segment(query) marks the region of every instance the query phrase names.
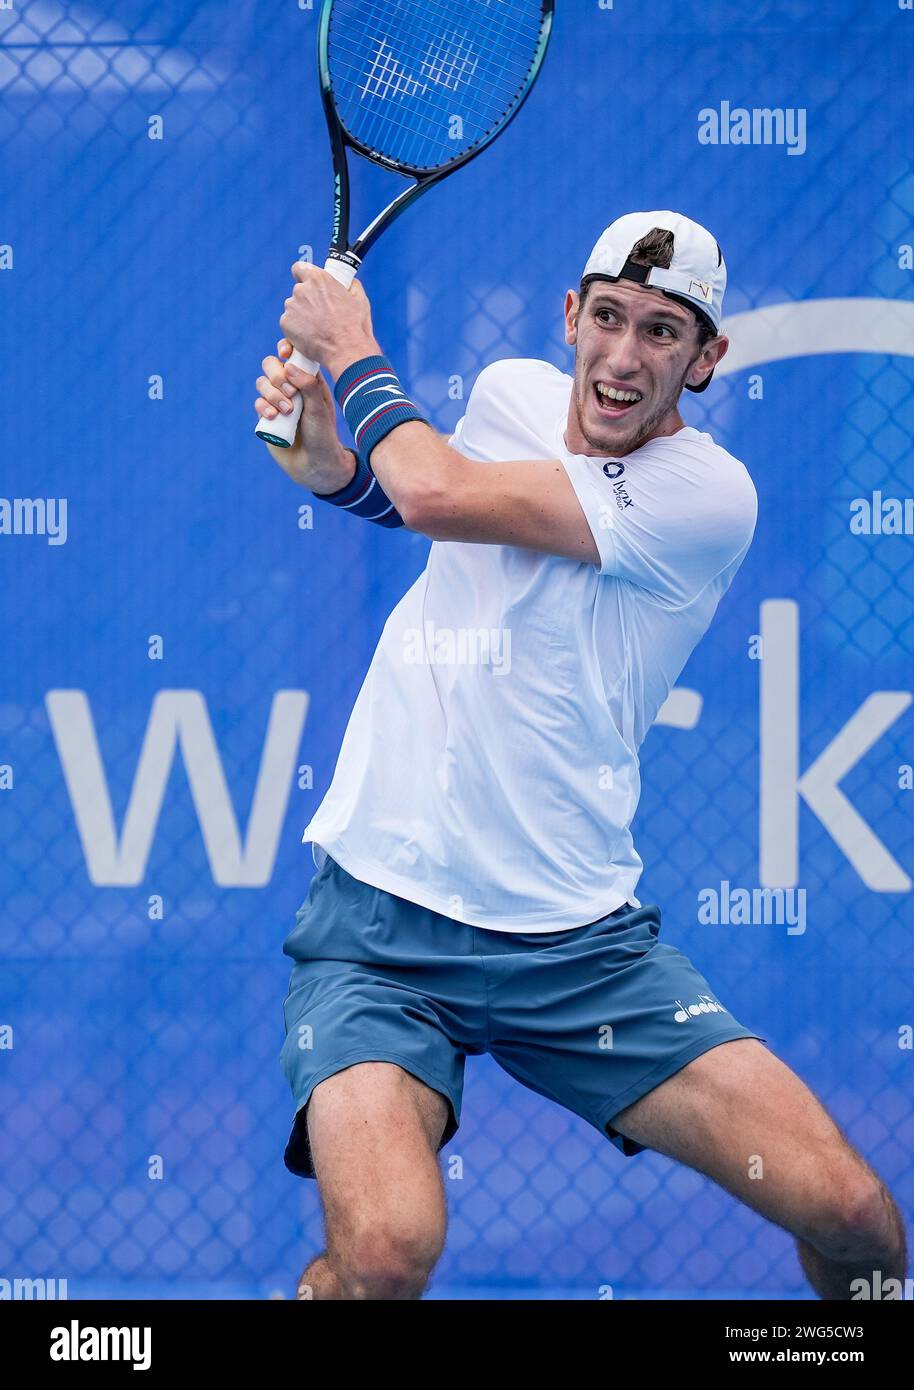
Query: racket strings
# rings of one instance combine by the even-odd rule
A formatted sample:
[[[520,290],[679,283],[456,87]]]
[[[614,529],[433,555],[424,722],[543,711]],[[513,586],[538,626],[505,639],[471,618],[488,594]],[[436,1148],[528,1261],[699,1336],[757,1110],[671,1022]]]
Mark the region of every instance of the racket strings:
[[[448,141],[445,155],[442,159],[434,160],[422,167],[434,167],[440,163],[450,162],[455,156],[485,137],[514,104],[510,102],[493,122],[484,125],[463,113],[464,137],[463,141],[454,141],[450,136],[450,126],[447,136],[442,135],[440,124],[434,118],[419,114],[413,109],[405,119],[386,111],[383,120],[383,130],[376,121],[372,129],[364,122],[360,130],[352,130],[352,124],[343,120],[351,132],[365,144],[400,162],[411,163],[402,153],[395,154],[389,140],[382,140],[382,136],[389,130],[401,132],[404,141],[411,141],[413,155],[424,153],[416,148],[421,141],[439,141],[442,147],[446,137]],[[361,70],[351,67],[352,80],[364,80]],[[400,88],[400,94],[407,95],[409,89],[405,79]]]
[[[456,90],[462,82],[468,82],[478,70],[479,60],[469,40],[455,31],[454,35],[446,35],[431,47],[421,66],[423,73],[427,73],[431,81],[449,90]]]
[[[524,90],[540,46],[543,24],[541,0],[336,0],[331,13],[328,46],[329,72],[338,115],[351,135],[369,148],[406,167],[427,170],[448,164],[488,137],[509,114]]]
[[[401,163],[431,167],[449,162],[465,149],[485,138],[510,109],[527,75],[527,67],[510,71],[502,66],[496,78],[490,73],[487,81],[478,79],[474,94],[464,93],[457,110],[452,102],[447,112],[432,111],[414,101],[402,115],[392,106],[380,112],[360,112],[353,123],[361,125],[361,131],[351,131],[363,142]],[[384,100],[402,96],[428,96],[428,87],[410,79],[400,65],[389,64],[383,83],[365,83],[361,96],[378,95]],[[454,116],[460,117],[459,138],[455,138]],[[470,66],[464,57],[463,69]],[[399,141],[390,138],[399,132]],[[478,64],[478,58],[473,65],[474,72]]]

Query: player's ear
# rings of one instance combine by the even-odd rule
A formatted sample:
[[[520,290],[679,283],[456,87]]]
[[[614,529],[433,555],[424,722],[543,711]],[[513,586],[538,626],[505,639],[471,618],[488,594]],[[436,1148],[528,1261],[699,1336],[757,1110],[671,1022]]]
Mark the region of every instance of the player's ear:
[[[568,289],[566,296],[564,313],[565,319],[565,340],[568,345],[572,346],[576,344],[577,338],[577,321],[579,309],[579,296],[575,291]]]
[[[689,385],[699,385],[708,375],[707,366],[716,367],[717,363],[725,356],[731,341],[725,336],[719,335],[715,338],[710,340],[694,362],[688,375]],[[700,364],[702,369],[700,372],[696,370]],[[695,379],[691,380],[694,371]]]

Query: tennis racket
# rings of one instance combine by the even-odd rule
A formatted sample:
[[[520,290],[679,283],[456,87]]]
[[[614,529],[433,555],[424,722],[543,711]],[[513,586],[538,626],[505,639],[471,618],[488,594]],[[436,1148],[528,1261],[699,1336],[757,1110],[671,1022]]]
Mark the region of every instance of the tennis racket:
[[[325,269],[348,289],[367,251],[393,222],[428,189],[469,162],[505,130],[529,94],[543,64],[552,27],[554,0],[324,0],[319,22],[318,70],[334,168],[333,233]],[[349,242],[350,200],[348,150],[411,181],[353,242]],[[290,414],[268,421],[260,418],[254,432],[263,440],[281,448],[294,442],[303,403],[297,394]],[[290,361],[312,375],[320,367],[295,350]]]

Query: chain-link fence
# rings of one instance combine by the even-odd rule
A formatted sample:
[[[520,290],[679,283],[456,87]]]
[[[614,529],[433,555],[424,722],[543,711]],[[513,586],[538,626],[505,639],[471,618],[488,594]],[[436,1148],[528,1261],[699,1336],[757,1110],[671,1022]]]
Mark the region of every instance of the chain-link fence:
[[[251,434],[254,375],[273,342],[290,261],[309,243],[320,256],[329,226],[328,158],[312,67],[317,8],[298,0],[119,0],[117,7],[13,0],[0,4],[0,383],[0,1278],[67,1279],[69,1295],[286,1295],[320,1237],[316,1190],[281,1165],[292,1105],[278,1063],[289,963],[280,950],[314,869],[300,833],[327,784],[351,705],[387,613],[424,564],[427,542],[317,510],[269,462]],[[520,121],[486,156],[419,204],[374,251],[365,275],[381,340],[440,429],[454,425],[478,370],[502,356],[540,356],[568,368],[560,307],[600,229],[623,210],[675,207],[712,227],[728,257],[733,350],[708,394],[684,401],[684,415],[748,464],[761,495],[755,546],[680,684],[701,696],[687,728],[661,724],[647,737],[636,842],[647,867],[638,896],[663,904],[666,939],[685,950],[731,1008],[811,1084],[909,1212],[912,1208],[914,967],[910,955],[914,853],[911,708],[914,636],[912,163],[914,13],[892,0],[761,0],[756,4],[558,0],[557,31],[543,77]],[[470,1062],[462,1125],[446,1152],[464,1160],[448,1187],[451,1229],[433,1291],[526,1296],[800,1296],[805,1288],[789,1240],[687,1170],[649,1153],[627,1161],[590,1129],[480,1060]],[[699,900],[777,882],[805,888],[805,925],[700,921]],[[759,734],[796,721],[800,763],[791,776]]]

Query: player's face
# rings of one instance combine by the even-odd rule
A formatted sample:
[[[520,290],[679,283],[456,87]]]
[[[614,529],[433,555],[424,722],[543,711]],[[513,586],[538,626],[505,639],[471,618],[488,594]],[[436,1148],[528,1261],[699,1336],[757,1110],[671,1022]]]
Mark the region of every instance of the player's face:
[[[656,436],[672,434],[684,425],[677,405],[687,377],[699,354],[696,317],[688,310],[665,297],[661,291],[644,286],[593,281],[580,310],[578,296],[570,292],[566,304],[566,339],[576,347],[575,383],[566,435],[567,447],[574,453],[625,455]]]

